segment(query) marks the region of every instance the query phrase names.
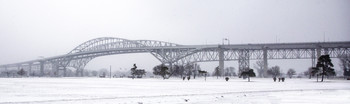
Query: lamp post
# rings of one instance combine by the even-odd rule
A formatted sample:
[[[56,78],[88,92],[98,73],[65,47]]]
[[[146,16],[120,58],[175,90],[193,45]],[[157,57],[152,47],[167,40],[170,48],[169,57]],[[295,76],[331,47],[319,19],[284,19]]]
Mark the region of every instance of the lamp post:
[[[112,76],[111,75],[112,71],[111,73],[111,64],[110,67],[110,80]]]
[[[228,46],[230,44],[230,40],[227,38],[223,38],[222,42],[223,46],[226,40],[228,42]]]

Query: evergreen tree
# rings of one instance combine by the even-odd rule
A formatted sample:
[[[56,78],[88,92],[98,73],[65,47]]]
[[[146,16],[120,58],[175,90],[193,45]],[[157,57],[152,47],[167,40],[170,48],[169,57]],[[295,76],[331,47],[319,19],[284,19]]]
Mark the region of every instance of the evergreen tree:
[[[26,74],[26,70],[25,72],[23,68],[22,68],[16,73],[21,76],[21,77]]]
[[[243,76],[247,77],[248,78],[248,82],[250,82],[250,77],[256,77],[256,75],[253,69],[249,69],[248,71],[247,69],[241,73],[240,77]]]
[[[323,82],[324,78],[324,76],[334,76],[335,74],[335,72],[333,68],[331,67],[335,67],[334,66],[329,56],[330,55],[323,55],[319,57],[318,60],[316,67],[312,68],[313,70],[311,72],[312,75],[316,75],[317,77],[318,78],[319,75],[321,75],[321,82]],[[319,80],[317,79],[317,81]]]
[[[155,75],[159,75],[163,77],[163,79],[166,79],[166,76],[169,75],[170,75],[169,68],[167,67],[163,64],[156,66],[153,68],[153,74]]]
[[[134,67],[130,69],[131,74],[133,79],[135,78],[135,75],[137,75],[137,71],[136,73],[137,67],[135,63],[133,66]]]

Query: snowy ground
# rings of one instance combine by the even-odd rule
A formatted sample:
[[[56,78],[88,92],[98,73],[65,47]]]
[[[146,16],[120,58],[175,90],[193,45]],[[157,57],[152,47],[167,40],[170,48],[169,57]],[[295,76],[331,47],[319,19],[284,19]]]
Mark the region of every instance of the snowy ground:
[[[313,79],[286,79],[286,82],[273,82],[271,78],[266,79],[252,78],[252,82],[236,78],[231,79],[227,82],[222,79],[210,78],[205,81],[201,79],[186,81],[176,78],[166,80],[158,79],[135,79],[135,80],[124,78],[44,78],[0,78],[0,104],[5,103],[35,103],[48,104],[57,103],[61,104],[72,103],[90,103],[131,104],[153,104],[157,103],[164,104],[177,104],[181,103],[198,104],[211,104],[215,103],[222,104],[291,104],[311,104],[350,104],[350,81],[342,80],[326,80],[326,82],[318,83]]]

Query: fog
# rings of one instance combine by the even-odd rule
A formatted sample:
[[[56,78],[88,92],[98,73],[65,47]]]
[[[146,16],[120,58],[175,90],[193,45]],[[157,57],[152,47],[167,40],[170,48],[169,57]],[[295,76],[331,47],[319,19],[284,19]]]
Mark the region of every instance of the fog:
[[[221,44],[223,38],[228,38],[231,44],[262,43],[310,42],[337,41],[350,41],[350,0],[214,0],[144,0],[140,1],[136,0],[26,0],[0,0],[0,65],[66,54],[80,44],[91,39],[102,37],[116,37],[134,40],[160,40],[179,44],[188,45]],[[129,54],[127,55],[117,55],[100,57],[93,60],[85,67],[88,69],[93,69],[108,68],[110,64],[116,70],[122,68],[131,68],[133,63],[137,63],[139,67],[150,70],[153,66],[161,63],[151,55],[147,54]],[[311,65],[311,60],[298,61],[300,65],[288,65],[288,63],[293,61],[284,61],[280,63],[273,61],[268,65],[280,64],[281,68],[287,70],[288,68],[303,69],[303,70]],[[218,62],[209,62],[212,64],[202,64],[203,67],[211,71]],[[234,66],[237,70],[238,65],[230,62],[225,62],[226,66]],[[251,62],[252,67],[255,62]],[[334,65],[338,68],[338,63]]]

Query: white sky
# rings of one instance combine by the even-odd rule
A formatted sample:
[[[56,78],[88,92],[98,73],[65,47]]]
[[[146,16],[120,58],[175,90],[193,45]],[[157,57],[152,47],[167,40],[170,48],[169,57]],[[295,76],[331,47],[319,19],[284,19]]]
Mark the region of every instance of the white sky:
[[[220,44],[223,38],[228,38],[232,44],[251,43],[299,42],[338,41],[350,41],[350,0],[0,0],[0,64],[5,64],[36,59],[42,57],[48,57],[65,54],[80,44],[91,39],[102,37],[116,37],[134,40],[141,39],[158,40],[187,45],[208,44]],[[133,63],[137,63],[140,68],[150,69],[155,65],[160,64],[153,56],[146,54],[132,54],[128,55],[121,55],[109,56],[98,58],[89,63],[86,68],[91,69],[107,68],[111,65],[118,69],[123,68],[129,69]],[[283,64],[295,61],[301,64],[296,67],[293,65],[280,65],[282,69],[294,68],[305,70],[310,64],[312,60],[304,60],[301,62],[296,60],[288,61],[283,60]],[[217,63],[214,61],[212,66],[202,65],[205,69],[212,70]],[[237,68],[239,65],[229,65]]]

